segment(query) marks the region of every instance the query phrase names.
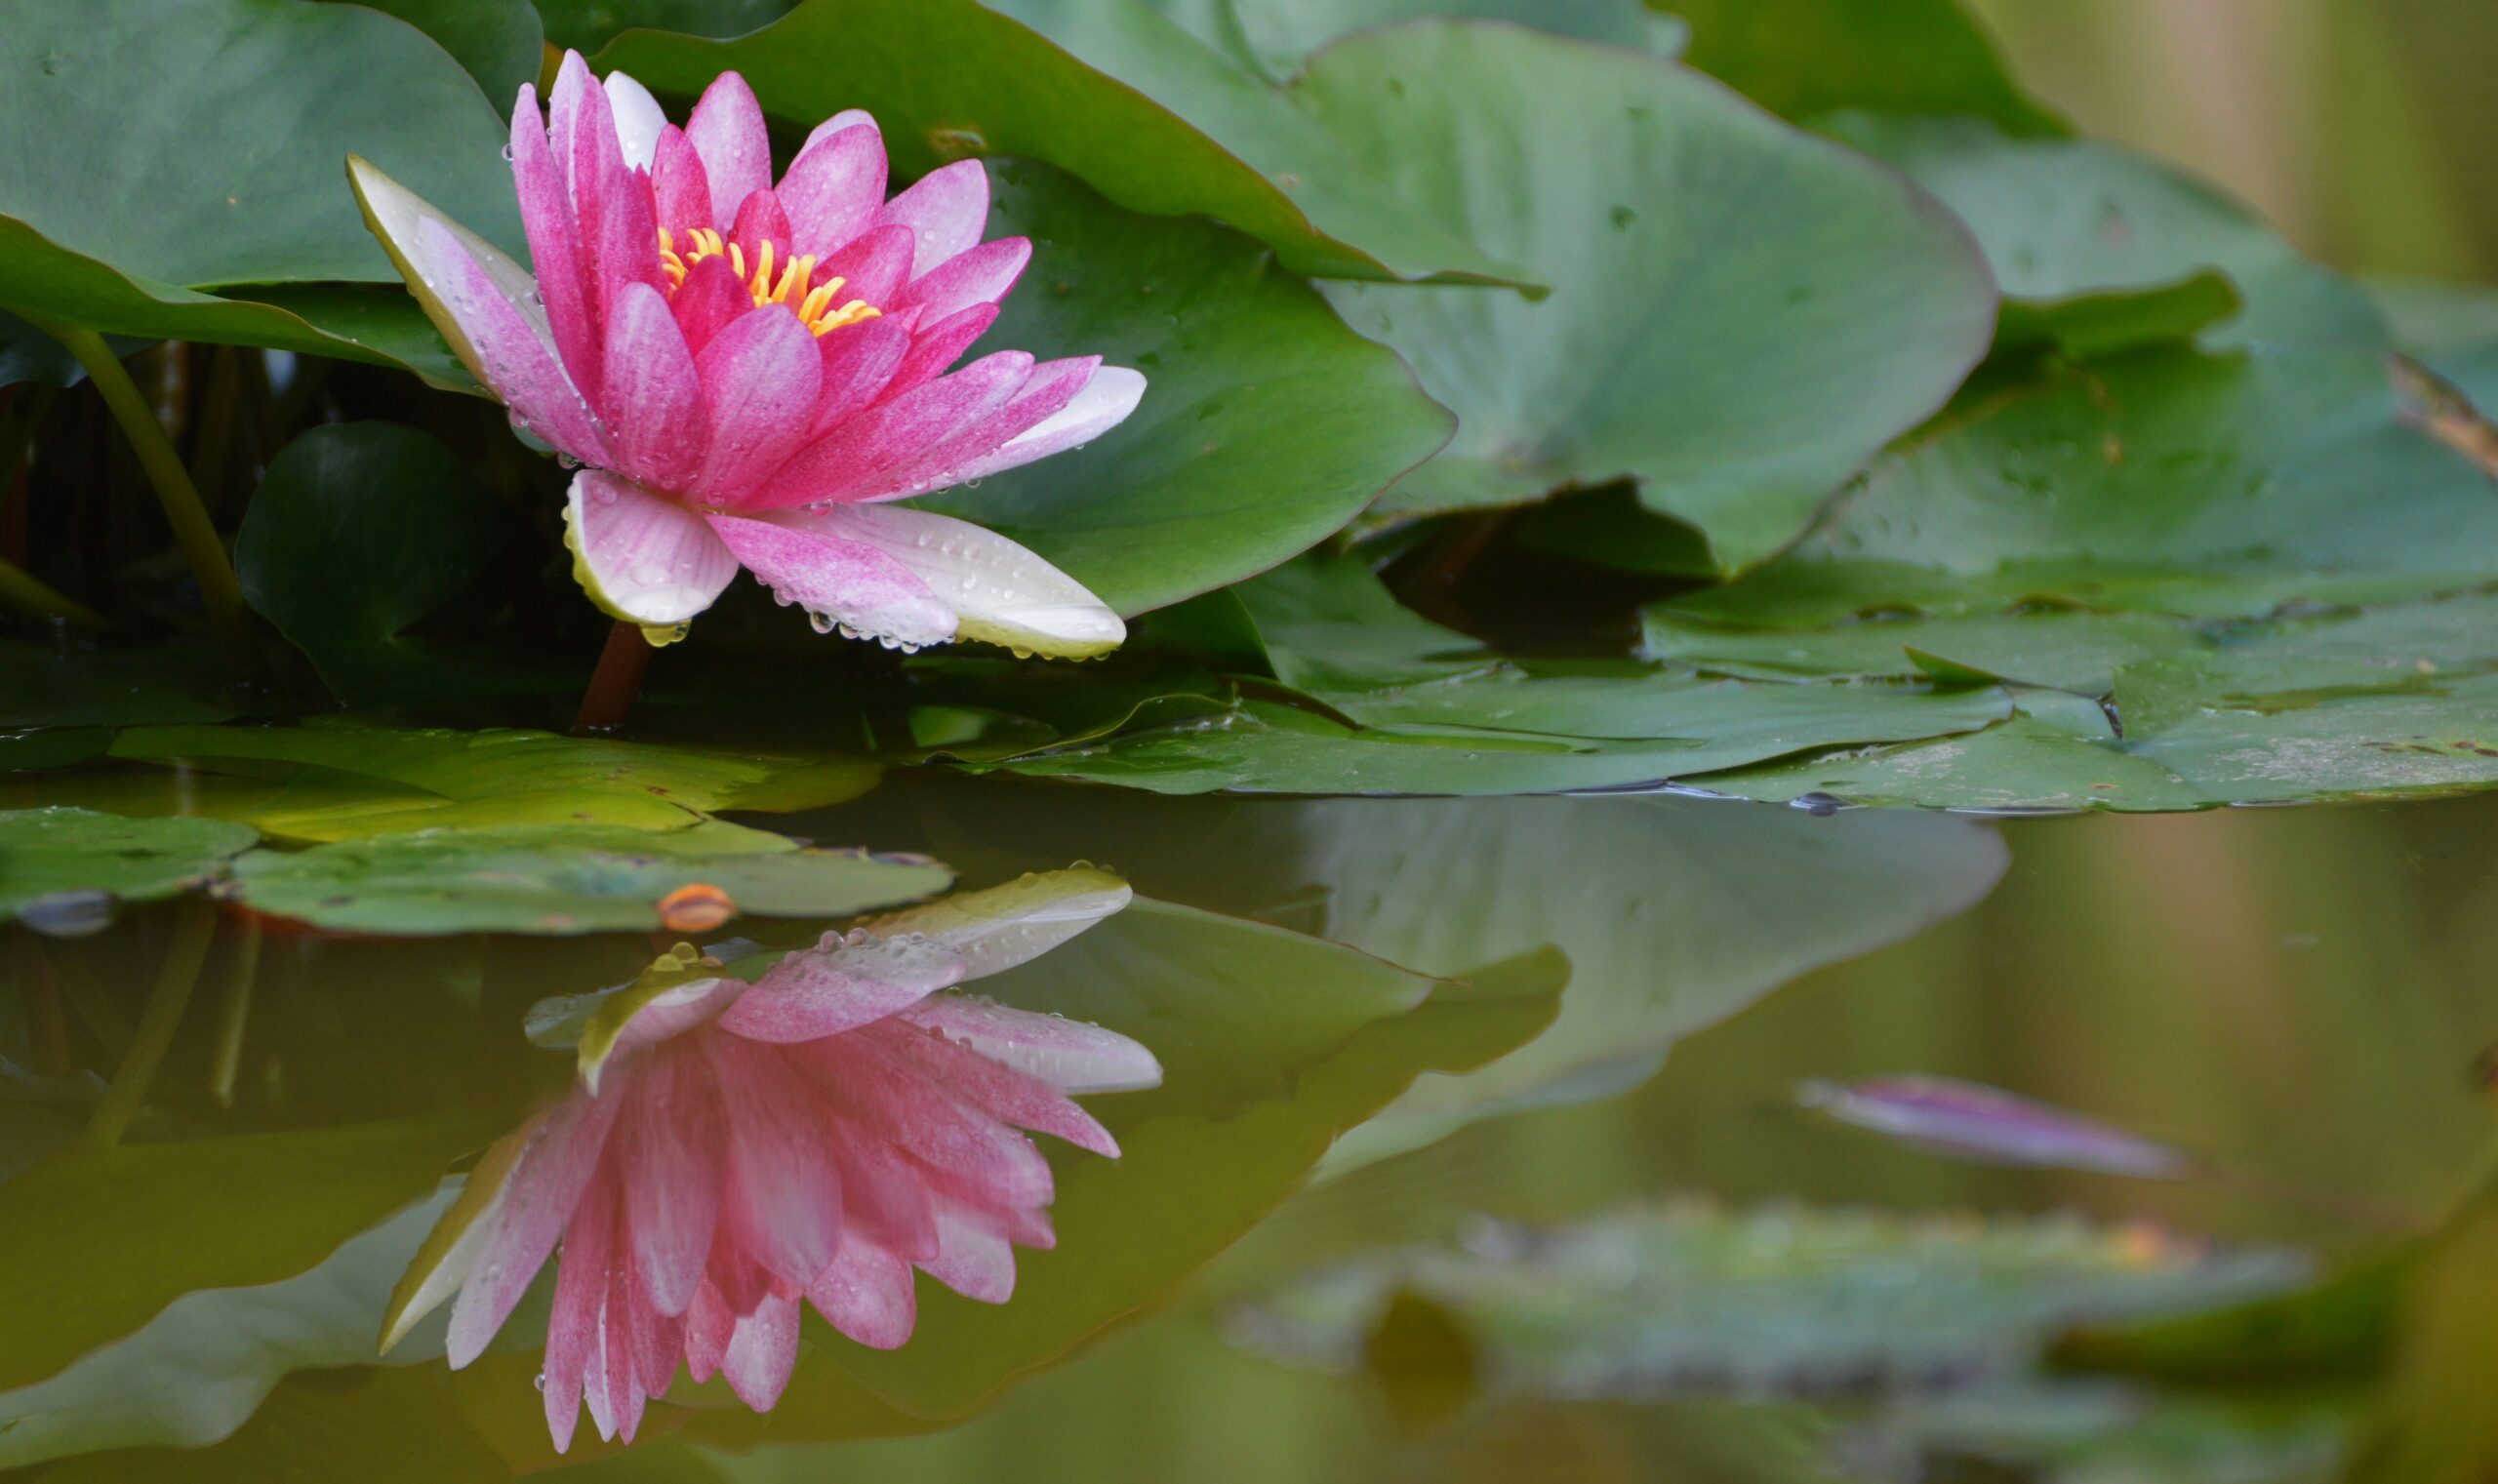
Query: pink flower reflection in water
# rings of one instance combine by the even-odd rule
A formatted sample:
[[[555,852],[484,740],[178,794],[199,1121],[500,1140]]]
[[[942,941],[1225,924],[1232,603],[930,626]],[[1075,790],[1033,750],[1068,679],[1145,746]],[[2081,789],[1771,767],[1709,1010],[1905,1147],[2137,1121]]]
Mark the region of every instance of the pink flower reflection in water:
[[[787,1384],[797,1356],[802,1301],[852,1341],[888,1349],[913,1332],[915,1267],[974,1301],[1005,1303],[1015,1284],[1013,1246],[1051,1247],[1052,1169],[1022,1129],[1115,1158],[1116,1142],[1067,1095],[1155,1086],[1161,1069],[1142,1045],[1098,1027],[940,991],[1043,953],[1127,903],[1128,888],[1105,872],[1076,868],[945,900],[787,955],[749,985],[684,946],[624,989],[541,1006],[532,1035],[578,1042],[582,1073],[570,1095],[494,1146],[394,1297],[385,1345],[457,1289],[448,1337],[454,1368],[482,1354],[561,1240],[544,1380],[547,1420],[558,1450],[568,1448],[584,1401],[601,1436],[633,1438],[648,1399],[667,1391],[681,1358],[698,1383],[718,1372],[748,1406],[769,1411]]]

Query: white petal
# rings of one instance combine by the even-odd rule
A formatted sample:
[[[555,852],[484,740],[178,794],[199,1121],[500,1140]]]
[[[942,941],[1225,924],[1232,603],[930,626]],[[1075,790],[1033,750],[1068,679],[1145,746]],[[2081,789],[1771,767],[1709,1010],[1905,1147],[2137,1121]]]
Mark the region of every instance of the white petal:
[[[960,616],[956,637],[994,643],[1023,653],[1064,658],[1090,658],[1117,648],[1126,633],[1119,617],[1074,580],[1021,545],[972,523],[900,505],[859,504],[774,512],[768,518],[777,523],[860,542],[884,553],[911,571]]]
[[[603,80],[626,167],[647,170],[653,166],[658,139],[666,122],[664,110],[645,87],[623,71],[612,72]]]
[[[429,286],[436,276],[421,271],[425,255],[421,244],[420,223],[427,219],[441,224],[472,256],[494,286],[545,344],[551,357],[557,353],[534,276],[489,241],[462,225],[358,155],[347,157],[349,178],[367,222],[428,315],[471,372],[483,383],[483,372],[454,317]]]
[[[872,115],[864,109],[845,109],[819,124],[804,140],[797,154],[803,154],[806,148],[848,128],[863,125],[871,129],[878,128]]]
[[[1128,884],[1113,873],[1090,865],[1031,874],[998,887],[957,894],[865,924],[867,931],[880,937],[925,936],[960,953],[966,981],[996,974],[1045,953],[1128,905],[1133,896]]]
[[[1083,389],[1056,414],[983,457],[971,461],[952,471],[957,482],[1016,467],[1067,449],[1080,446],[1122,422],[1138,406],[1148,384],[1145,376],[1129,367],[1100,366]]]
[[[593,602],[611,617],[660,629],[683,623],[709,607],[739,571],[736,559],[700,514],[604,470],[583,469],[571,484],[565,515],[567,543],[575,553],[575,576]]]

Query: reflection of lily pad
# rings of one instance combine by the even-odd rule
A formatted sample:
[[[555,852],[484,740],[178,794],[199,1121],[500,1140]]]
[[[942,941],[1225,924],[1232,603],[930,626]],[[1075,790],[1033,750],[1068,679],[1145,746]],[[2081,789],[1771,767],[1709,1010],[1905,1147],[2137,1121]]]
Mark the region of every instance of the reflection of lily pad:
[[[0,727],[75,728],[224,721],[249,709],[249,693],[229,680],[218,657],[204,646],[169,645],[131,649],[63,650],[31,644],[0,643]]]
[[[177,895],[210,879],[257,838],[254,830],[241,824],[210,819],[127,819],[75,807],[0,812],[0,918],[15,917],[48,899],[69,894],[103,894],[125,901],[149,901]]]
[[[1831,494],[1885,443],[1937,409],[1988,347],[1996,302],[1982,261],[1953,219],[1886,170],[1762,115],[1706,78],[1659,59],[1496,24],[1424,21],[1352,36],[1326,50],[1295,85],[1295,96],[1387,180],[1554,286],[1549,298],[1344,285],[1328,291],[1353,326],[1400,351],[1463,422],[1451,449],[1391,490],[1382,509],[1416,511],[1526,502],[1561,486],[1637,479],[1644,502],[1702,531],[1716,568],[1749,567],[1794,537]]]
[[[331,843],[297,853],[262,851],[246,858],[237,866],[233,894],[255,909],[335,931],[400,935],[479,932],[568,934],[610,931],[710,931],[732,915],[838,918],[907,902],[943,890],[952,875],[935,862],[843,850],[800,849],[779,836],[713,823],[679,831],[555,825],[420,831]],[[671,923],[661,902],[697,886],[717,891],[704,900],[718,917],[695,929]]]

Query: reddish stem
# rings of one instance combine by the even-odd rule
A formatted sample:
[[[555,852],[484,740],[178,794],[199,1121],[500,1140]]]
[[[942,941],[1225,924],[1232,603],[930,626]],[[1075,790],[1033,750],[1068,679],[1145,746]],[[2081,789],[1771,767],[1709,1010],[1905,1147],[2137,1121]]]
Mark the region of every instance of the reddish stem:
[[[638,625],[619,621],[611,630],[575,720],[576,732],[610,732],[623,726],[643,684],[653,652]]]

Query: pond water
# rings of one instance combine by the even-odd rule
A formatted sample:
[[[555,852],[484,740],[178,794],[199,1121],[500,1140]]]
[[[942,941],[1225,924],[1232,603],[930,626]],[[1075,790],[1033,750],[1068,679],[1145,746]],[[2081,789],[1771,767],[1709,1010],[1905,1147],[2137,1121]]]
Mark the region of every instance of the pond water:
[[[972,987],[1000,1004],[1098,1023],[1152,1052],[1160,1086],[1080,1095],[1122,1149],[1116,1163],[1050,1139],[1056,1246],[1017,1252],[1013,1297],[977,1304],[921,1273],[909,1343],[871,1349],[808,1317],[789,1388],[766,1415],[678,1370],[622,1448],[583,1422],[568,1455],[550,1453],[541,1392],[554,1263],[473,1364],[445,1365],[445,1312],[416,1313],[380,1364],[374,1341],[426,1237],[486,1146],[565,1092],[576,1063],[539,1002],[627,983],[679,937],[806,944],[828,924],[742,918],[715,933],[376,938],[315,933],[201,901],[133,909],[93,937],[8,931],[0,1249],[12,1337],[0,1345],[0,1461],[44,1479],[500,1479],[560,1464],[584,1481],[1512,1479],[2233,1481],[2478,1478],[2497,1460],[2481,1405],[2498,1321],[2483,1158],[2494,1138],[2482,1053],[2498,1040],[2498,801],[2008,821],[1650,796],[1457,800],[1215,800],[909,775],[850,805],[768,822],[789,835],[942,858],[972,890],[1092,862],[1137,894],[1076,936],[1011,912],[1015,965]],[[1851,1126],[1832,1093],[1909,1073],[2005,1090],[2179,1153],[2155,1179],[2100,1172],[2073,1123],[2009,1164],[2000,1115],[1947,1149]],[[659,1183],[667,1160],[626,1136],[620,1170]],[[668,1190],[620,1196],[645,1227],[670,1220]],[[800,1223],[802,1199],[750,1205]]]

